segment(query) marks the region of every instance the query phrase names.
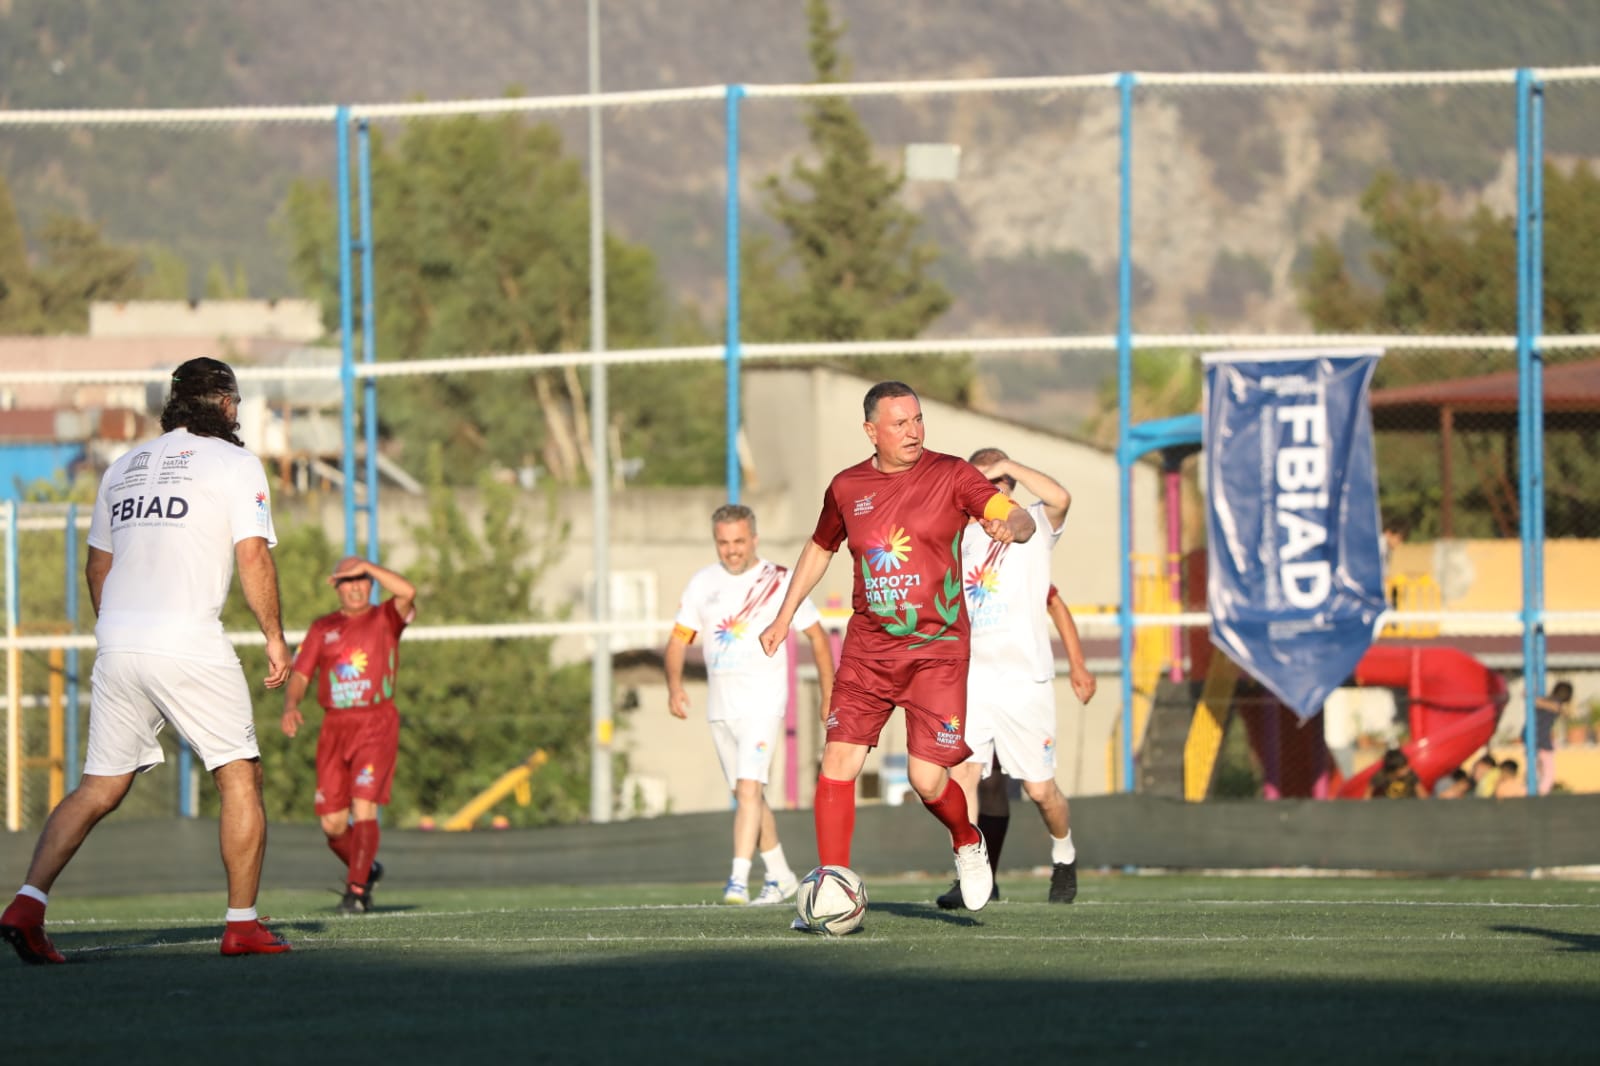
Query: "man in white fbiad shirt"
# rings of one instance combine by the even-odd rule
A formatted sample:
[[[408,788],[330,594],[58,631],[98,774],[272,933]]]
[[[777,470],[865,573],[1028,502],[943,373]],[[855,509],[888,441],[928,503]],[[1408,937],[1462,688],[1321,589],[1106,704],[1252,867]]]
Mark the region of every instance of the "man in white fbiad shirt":
[[[763,793],[781,736],[788,697],[787,660],[766,655],[759,642],[760,633],[773,621],[788,589],[790,570],[758,557],[755,513],[743,505],[727,504],[712,513],[712,529],[719,562],[695,573],[684,591],[664,658],[671,714],[686,719],[689,700],[682,681],[687,648],[703,632],[709,696],[707,716],[721,767],[736,800],[732,869],[724,890],[724,903],[768,905],[784,902],[795,894],[799,881],[785,858],[772,812]],[[794,625],[810,640],[821,692],[821,716],[827,717],[834,672],[831,651],[816,608],[806,599],[795,615]],[[748,878],[758,846],[766,869],[763,889],[752,902],[748,890]]]
[[[94,826],[121,803],[137,774],[165,761],[156,733],[169,722],[203,761],[219,788],[221,852],[227,876],[228,908],[220,952],[230,956],[287,952],[290,944],[260,923],[255,906],[266,841],[261,772],[249,687],[219,618],[237,564],[243,593],[266,638],[268,688],[280,687],[289,675],[290,659],[281,624],[268,484],[261,463],[237,438],[239,393],[233,370],[218,360],[199,357],[177,368],[161,421],[165,435],[131,450],[108,469],[100,485],[91,522],[85,575],[97,619],[90,719],[82,783],[50,814],[36,846],[24,885],[0,919],[0,934],[30,963],[64,963],[43,929],[48,891]]]
[[[1050,476],[1013,460],[996,447],[976,451],[969,460],[999,490],[1010,494],[1018,484],[1038,498],[1028,509],[1042,535],[1023,543],[999,544],[975,524],[969,524],[962,537],[962,582],[971,623],[966,739],[973,755],[952,770],[988,842],[991,861],[997,865],[1005,824],[985,824],[978,789],[980,779],[990,779],[995,762],[1009,777],[1022,781],[1022,788],[1037,806],[1052,840],[1051,902],[1070,903],[1076,895],[1076,851],[1071,836],[1068,803],[1055,781],[1056,708],[1054,694],[1054,658],[1047,626],[1046,604],[1051,591],[1051,551],[1061,537],[1071,498],[1067,490]],[[1074,662],[1074,687],[1084,699],[1078,672],[1089,679],[1088,695],[1092,695],[1092,675],[1081,669],[1082,652],[1068,647]],[[963,906],[957,886],[936,901],[946,910]]]

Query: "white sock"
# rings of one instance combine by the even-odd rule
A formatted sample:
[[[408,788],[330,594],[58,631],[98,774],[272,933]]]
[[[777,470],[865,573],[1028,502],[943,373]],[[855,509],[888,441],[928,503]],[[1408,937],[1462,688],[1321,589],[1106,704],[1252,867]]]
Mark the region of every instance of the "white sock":
[[[1070,828],[1064,838],[1052,838],[1052,846],[1051,851],[1053,863],[1062,864],[1069,864],[1075,861],[1076,855],[1075,846],[1072,840]]]
[[[730,879],[740,884],[748,884],[749,876],[752,865],[751,859],[741,857],[733,859]]]
[[[48,894],[30,884],[24,884],[16,894],[22,896],[34,899],[44,905],[48,905]]]
[[[227,908],[225,920],[230,923],[237,922],[257,921],[258,917],[256,908],[252,906],[248,908]]]
[[[787,862],[782,845],[778,844],[768,851],[760,852],[768,879],[780,883],[796,880],[795,874]]]

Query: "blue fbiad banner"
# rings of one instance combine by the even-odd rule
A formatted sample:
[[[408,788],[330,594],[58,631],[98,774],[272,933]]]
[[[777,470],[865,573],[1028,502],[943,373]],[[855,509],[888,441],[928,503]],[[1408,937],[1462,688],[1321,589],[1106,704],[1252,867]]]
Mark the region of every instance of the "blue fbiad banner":
[[[1369,389],[1380,350],[1212,353],[1205,356],[1203,460],[1208,504],[1208,601],[1212,642],[1304,719],[1319,713],[1326,697],[1345,682],[1372,642],[1386,606]]]

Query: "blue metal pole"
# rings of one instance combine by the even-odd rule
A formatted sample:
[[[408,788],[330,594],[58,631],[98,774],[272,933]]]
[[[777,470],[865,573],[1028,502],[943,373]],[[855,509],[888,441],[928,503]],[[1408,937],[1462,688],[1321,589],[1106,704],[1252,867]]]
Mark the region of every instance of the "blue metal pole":
[[[726,468],[727,497],[730,502],[739,502],[741,490],[741,471],[738,453],[738,435],[740,424],[740,365],[741,357],[740,300],[739,158],[740,154],[740,103],[745,94],[743,85],[729,84],[726,90],[726,283],[727,287],[725,357],[726,402]]]
[[[1132,515],[1132,464],[1135,458],[1131,449],[1132,327],[1132,229],[1131,208],[1133,109],[1136,75],[1124,71],[1118,81],[1120,111],[1118,313],[1117,337],[1118,391],[1119,553],[1122,560],[1118,614],[1121,679],[1123,791],[1134,792],[1133,692],[1131,666],[1133,658]]]
[[[1537,213],[1541,198],[1533,193],[1541,163],[1535,152],[1533,103],[1535,91],[1531,70],[1519,68],[1516,79],[1517,181],[1517,317],[1519,481],[1519,532],[1521,537],[1523,654],[1524,664],[1525,750],[1530,753],[1526,778],[1529,795],[1538,794],[1535,700],[1544,693],[1542,582],[1542,507],[1543,499],[1542,368],[1536,342],[1542,324],[1538,229],[1541,223]]]
[[[79,686],[78,682],[79,654],[77,649],[68,647],[65,652],[64,659],[66,702],[64,740],[65,781],[67,792],[75,789],[80,779],[81,767],[78,757],[79,735]],[[77,503],[68,503],[64,539],[65,581],[65,612],[69,633],[76,634],[78,627],[78,570]]]
[[[374,364],[376,330],[374,283],[374,240],[372,224],[372,212],[369,122],[363,118],[357,126],[360,230],[360,249],[362,257],[362,363],[369,367]],[[367,558],[375,563],[380,560],[378,497],[378,431],[376,378],[369,375],[363,379],[364,404],[363,423],[366,452],[365,476],[367,525],[366,530]],[[374,582],[374,597],[379,591]]]
[[[340,306],[342,410],[341,417],[343,444],[342,464],[346,554],[356,553],[356,531],[354,407],[355,385],[353,343],[352,251],[350,197],[351,192],[349,146],[350,113],[347,104],[336,108],[335,124],[337,141],[335,198],[337,202]]]

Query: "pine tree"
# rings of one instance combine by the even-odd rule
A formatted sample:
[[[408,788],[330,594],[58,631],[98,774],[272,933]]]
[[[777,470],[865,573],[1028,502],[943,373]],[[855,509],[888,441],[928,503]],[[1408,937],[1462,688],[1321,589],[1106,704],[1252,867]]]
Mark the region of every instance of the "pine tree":
[[[805,121],[815,162],[795,162],[787,185],[774,175],[763,183],[765,208],[788,238],[781,252],[761,237],[746,244],[743,328],[748,340],[844,341],[914,339],[951,305],[948,291],[928,274],[937,250],[919,239],[920,218],[899,201],[905,176],[874,157],[873,144],[855,108],[843,97],[820,97],[809,104]],[[964,358],[871,357],[843,360],[840,365],[869,377],[900,377],[929,396],[966,401],[973,381],[970,361]],[[835,23],[827,0],[808,0],[809,51],[818,84],[846,81],[850,67],[839,46],[845,26]]]

